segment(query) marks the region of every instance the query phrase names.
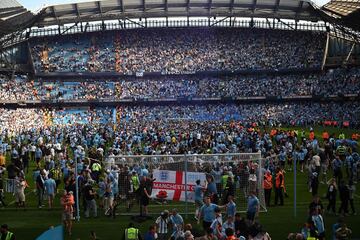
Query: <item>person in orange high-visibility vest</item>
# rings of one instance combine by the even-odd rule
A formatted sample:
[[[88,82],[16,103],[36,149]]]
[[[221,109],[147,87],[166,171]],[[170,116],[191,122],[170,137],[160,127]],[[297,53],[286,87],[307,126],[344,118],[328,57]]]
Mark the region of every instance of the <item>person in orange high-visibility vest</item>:
[[[264,187],[265,197],[265,202],[267,207],[271,206],[270,205],[271,193],[273,187],[272,176],[270,171],[267,171],[264,176],[263,187]]]
[[[326,131],[325,130],[322,134],[322,137],[324,141],[327,141],[329,138],[329,133]]]
[[[270,133],[270,137],[272,137],[276,135],[277,134],[277,130],[276,129],[272,129]]]
[[[280,167],[277,167],[276,171],[275,184],[275,205],[278,205],[278,201],[280,198],[280,205],[284,205],[284,176],[283,172]]]
[[[357,141],[359,136],[360,136],[359,134],[353,133],[351,138],[353,138],[351,139]]]
[[[309,135],[309,139],[312,140],[314,140],[315,136],[315,135],[314,131],[311,131]]]

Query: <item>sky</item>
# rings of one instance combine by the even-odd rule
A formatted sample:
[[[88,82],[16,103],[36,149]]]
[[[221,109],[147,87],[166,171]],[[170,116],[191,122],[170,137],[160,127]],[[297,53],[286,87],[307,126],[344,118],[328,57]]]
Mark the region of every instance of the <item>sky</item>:
[[[93,1],[91,0],[19,0],[17,1],[30,11],[36,12],[42,8],[47,5],[51,5],[62,4],[78,2],[82,2]],[[328,2],[330,0],[312,0],[319,6],[321,6]]]

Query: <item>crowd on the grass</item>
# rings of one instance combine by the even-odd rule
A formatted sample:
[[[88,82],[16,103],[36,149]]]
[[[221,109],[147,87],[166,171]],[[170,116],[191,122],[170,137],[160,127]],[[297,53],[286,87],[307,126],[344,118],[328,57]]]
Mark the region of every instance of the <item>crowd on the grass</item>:
[[[258,127],[252,122],[243,122],[227,120],[218,118],[203,122],[197,119],[195,112],[189,113],[197,122],[185,120],[173,121],[167,117],[170,110],[161,115],[159,109],[135,108],[122,110],[122,122],[115,127],[111,124],[99,124],[98,110],[90,111],[87,122],[79,125],[77,117],[69,124],[61,126],[53,125],[24,128],[17,132],[8,130],[8,125],[3,125],[0,137],[0,158],[1,194],[0,203],[5,206],[8,200],[3,198],[4,189],[11,189],[14,193],[17,208],[26,208],[26,189],[32,180],[35,184],[38,208],[42,208],[46,197],[49,208],[53,207],[54,196],[60,192],[64,222],[70,235],[74,215],[76,215],[76,199],[75,162],[77,162],[78,181],[80,200],[79,205],[85,217],[99,217],[98,208],[102,209],[105,215],[115,217],[120,203],[124,203],[129,210],[139,200],[143,208],[143,214],[147,216],[152,189],[152,170],[161,166],[161,162],[154,158],[136,163],[125,162],[122,155],[143,155],[161,154],[255,152],[260,152],[265,159],[261,169],[256,162],[244,162],[224,163],[220,161],[200,162],[194,166],[198,171],[206,172],[206,184],[198,182],[195,188],[195,200],[197,208],[194,214],[203,227],[204,238],[219,239],[235,238],[246,239],[271,239],[256,219],[261,207],[270,207],[274,205],[283,205],[286,192],[286,171],[292,171],[294,162],[298,163],[298,171],[307,173],[309,189],[314,199],[309,208],[309,217],[299,233],[290,234],[288,238],[307,239],[311,236],[320,239],[335,234],[338,239],[349,239],[350,232],[343,223],[339,224],[332,234],[330,229],[324,230],[325,210],[318,197],[319,188],[328,188],[326,213],[347,216],[350,212],[355,215],[354,198],[355,187],[359,177],[360,162],[357,143],[358,135],[346,136],[342,133],[338,136],[323,132],[323,145],[315,136],[312,130],[308,136],[302,131],[285,131],[272,128],[270,132]],[[202,234],[193,232],[190,225],[184,225],[175,209],[171,216],[164,210],[150,231],[157,231],[157,239],[166,239],[171,236],[175,239],[193,238]],[[242,198],[247,200],[246,215],[239,215],[233,198]],[[37,166],[29,178],[29,166],[33,161]],[[176,118],[185,117],[179,108],[172,110],[178,114]],[[18,125],[32,124],[28,121]],[[259,187],[259,180],[263,185],[263,189]],[[214,110],[214,116],[220,113]],[[276,193],[273,201],[272,192]],[[3,183],[4,178],[10,179]]]
[[[158,72],[174,74],[203,71],[263,69],[297,68],[320,67],[325,45],[325,34],[313,32],[249,29],[169,29],[136,29],[120,32],[94,33],[56,37],[40,38],[32,40],[31,48],[35,69],[40,72],[86,72],[117,71],[124,74],[131,74],[147,72]]]
[[[119,137],[131,140],[134,144],[139,142],[136,136],[142,135],[146,131],[159,137],[168,138],[171,134],[176,134],[176,140],[180,141],[181,130],[189,133],[188,129],[200,134],[209,134],[213,128],[217,129],[222,126],[227,126],[229,122],[251,122],[259,126],[279,126],[284,125],[299,126],[326,125],[352,127],[359,128],[360,108],[358,102],[335,103],[294,103],[272,104],[220,104],[194,105],[140,106],[108,108],[48,109],[6,109],[0,108],[1,136],[20,134],[25,135],[39,132],[49,135],[55,131],[72,131],[72,129],[92,127],[97,130],[99,128],[114,137],[113,126],[125,131],[118,133]],[[92,139],[86,139],[87,144],[91,143]],[[60,127],[68,125],[65,129]]]

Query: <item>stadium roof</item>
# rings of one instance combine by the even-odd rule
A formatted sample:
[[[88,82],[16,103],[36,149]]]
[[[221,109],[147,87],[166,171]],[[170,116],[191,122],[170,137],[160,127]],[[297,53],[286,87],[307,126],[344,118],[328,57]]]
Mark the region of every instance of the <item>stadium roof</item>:
[[[44,9],[44,13],[37,25],[44,26],[80,22],[129,18],[163,17],[190,16],[198,17],[205,16],[207,17],[216,16],[254,17],[293,19],[313,21],[321,20],[311,1],[305,0],[105,0],[103,1],[96,1],[49,6]]]
[[[328,3],[322,7],[322,10],[345,25],[357,30],[360,30],[360,0],[333,0]]]
[[[20,28],[26,28],[31,21],[34,17],[34,14],[33,14],[22,6],[15,0],[1,0],[0,9],[0,36],[10,33],[19,29]]]

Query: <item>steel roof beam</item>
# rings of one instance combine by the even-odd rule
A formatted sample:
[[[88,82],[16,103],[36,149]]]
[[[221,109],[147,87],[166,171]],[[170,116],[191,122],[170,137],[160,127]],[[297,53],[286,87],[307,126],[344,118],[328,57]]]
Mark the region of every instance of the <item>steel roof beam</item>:
[[[164,9],[167,14],[168,11],[168,0],[164,0]]]
[[[142,0],[142,8],[143,12],[146,12],[146,1],[144,0]]]
[[[123,13],[124,13],[124,5],[123,0],[118,0],[117,2],[118,6],[117,6],[119,10]]]
[[[252,13],[254,13],[257,6],[257,0],[253,0],[252,7],[251,5]]]
[[[275,13],[278,12],[280,4],[280,0],[276,0],[274,8],[274,11]]]
[[[79,17],[80,19],[80,13],[78,8],[78,4],[74,3],[76,4],[73,4],[73,8],[75,8],[75,13],[78,19]]]
[[[102,10],[101,1],[97,1],[98,10],[101,16],[102,16],[103,12]]]
[[[299,1],[298,9],[296,10],[295,19],[297,21],[299,16],[302,11],[303,6],[304,2],[303,1]]]
[[[230,3],[230,13],[232,14],[233,13],[234,5],[235,0],[231,0]]]

